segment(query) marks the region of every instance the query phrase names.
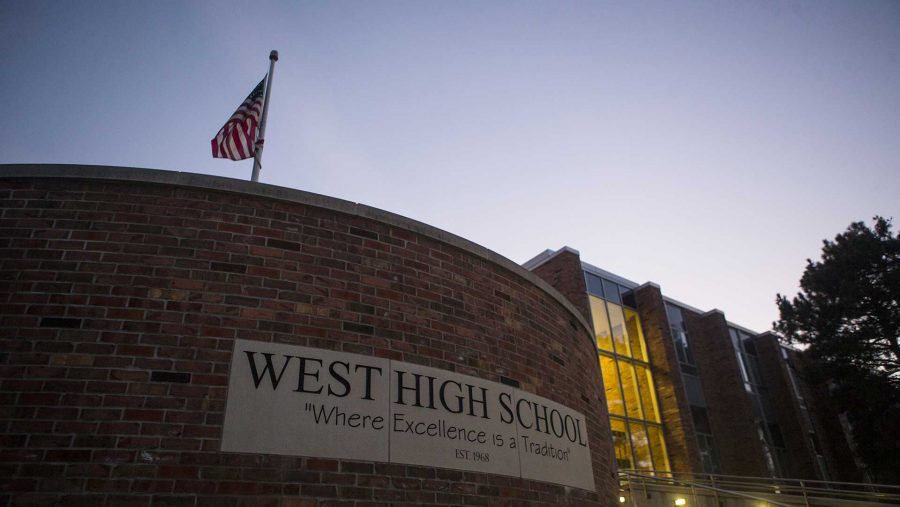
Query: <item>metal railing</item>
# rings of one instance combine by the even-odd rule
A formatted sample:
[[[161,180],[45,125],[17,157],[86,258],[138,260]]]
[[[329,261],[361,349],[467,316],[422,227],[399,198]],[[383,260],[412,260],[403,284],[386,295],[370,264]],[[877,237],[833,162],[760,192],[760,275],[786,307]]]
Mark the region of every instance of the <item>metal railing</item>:
[[[645,491],[662,488],[671,492],[675,488],[683,488],[682,492],[694,495],[712,496],[715,505],[719,505],[722,497],[736,497],[779,506],[804,506],[852,504],[887,505],[900,505],[900,486],[832,481],[753,477],[716,474],[699,474],[653,471],[619,470],[620,487],[625,491],[635,491],[635,486]]]

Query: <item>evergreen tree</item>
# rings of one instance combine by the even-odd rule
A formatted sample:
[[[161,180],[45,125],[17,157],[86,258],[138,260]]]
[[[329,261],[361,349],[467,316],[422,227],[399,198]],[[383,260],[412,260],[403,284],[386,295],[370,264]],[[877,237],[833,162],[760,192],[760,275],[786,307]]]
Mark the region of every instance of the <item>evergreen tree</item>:
[[[875,216],[873,229],[862,222],[853,223],[832,241],[825,240],[820,262],[808,261],[800,283],[801,292],[791,300],[779,294],[777,300],[781,319],[773,325],[791,342],[805,344],[814,364],[808,380],[827,383],[837,409],[846,414],[858,452],[875,482],[900,483],[900,342],[900,234],[892,237],[890,220]]]

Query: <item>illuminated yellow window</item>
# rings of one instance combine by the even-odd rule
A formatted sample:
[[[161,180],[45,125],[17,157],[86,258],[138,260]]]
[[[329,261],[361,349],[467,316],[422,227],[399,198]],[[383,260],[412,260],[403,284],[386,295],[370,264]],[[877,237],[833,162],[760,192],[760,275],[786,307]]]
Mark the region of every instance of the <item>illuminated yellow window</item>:
[[[649,368],[643,365],[635,365],[637,383],[640,393],[641,400],[643,408],[643,415],[646,420],[654,422],[660,422],[659,415],[657,408],[658,405],[653,382],[652,375]]]
[[[638,386],[635,375],[635,369],[632,363],[619,360],[618,365],[626,409],[626,412],[629,418],[639,419],[643,419],[641,398],[638,390]]]
[[[646,430],[644,424],[632,422],[629,425],[631,436],[631,441],[635,457],[635,468],[639,470],[653,470],[654,468],[651,458],[650,445]]]
[[[611,357],[601,353],[600,358],[600,363],[609,414],[621,415],[625,415],[624,404],[618,381],[615,360]]]
[[[621,307],[617,305],[609,304],[608,311],[615,349],[616,354],[624,356],[630,356],[629,346],[625,322]]]
[[[661,428],[655,425],[648,425],[648,438],[651,452],[654,463],[654,468],[659,471],[669,471],[670,469],[664,438],[663,437]]]
[[[602,299],[591,297],[590,299],[591,309],[597,344],[599,349],[607,351],[613,351],[612,341],[606,309],[606,304]]]
[[[628,435],[626,428],[626,423],[620,419],[614,417],[610,419],[612,437],[613,441],[617,467],[621,469],[633,469],[632,454],[630,447]]]
[[[639,317],[636,311],[591,295],[590,301],[600,363],[617,462],[619,469],[633,469],[645,471],[668,472],[670,468],[662,429],[659,409],[645,341]]]
[[[624,313],[627,332],[630,343],[631,354],[634,358],[643,361],[647,361],[646,347],[639,319],[636,312],[628,308],[624,308]]]

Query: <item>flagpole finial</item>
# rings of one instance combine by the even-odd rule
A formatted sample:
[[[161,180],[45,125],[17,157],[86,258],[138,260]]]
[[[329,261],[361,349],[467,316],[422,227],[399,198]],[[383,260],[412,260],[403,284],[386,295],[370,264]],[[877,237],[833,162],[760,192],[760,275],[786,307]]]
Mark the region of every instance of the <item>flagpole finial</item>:
[[[269,58],[273,61],[278,61],[278,51],[276,50],[271,50]]]

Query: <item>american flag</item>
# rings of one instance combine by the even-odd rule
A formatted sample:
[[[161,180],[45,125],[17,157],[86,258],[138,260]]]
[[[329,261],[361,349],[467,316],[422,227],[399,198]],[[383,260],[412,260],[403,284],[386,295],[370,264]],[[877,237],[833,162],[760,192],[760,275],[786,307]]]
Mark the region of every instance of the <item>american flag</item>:
[[[235,161],[255,157],[255,142],[263,107],[263,93],[266,78],[264,77],[243,102],[211,141],[213,158],[227,158]]]

